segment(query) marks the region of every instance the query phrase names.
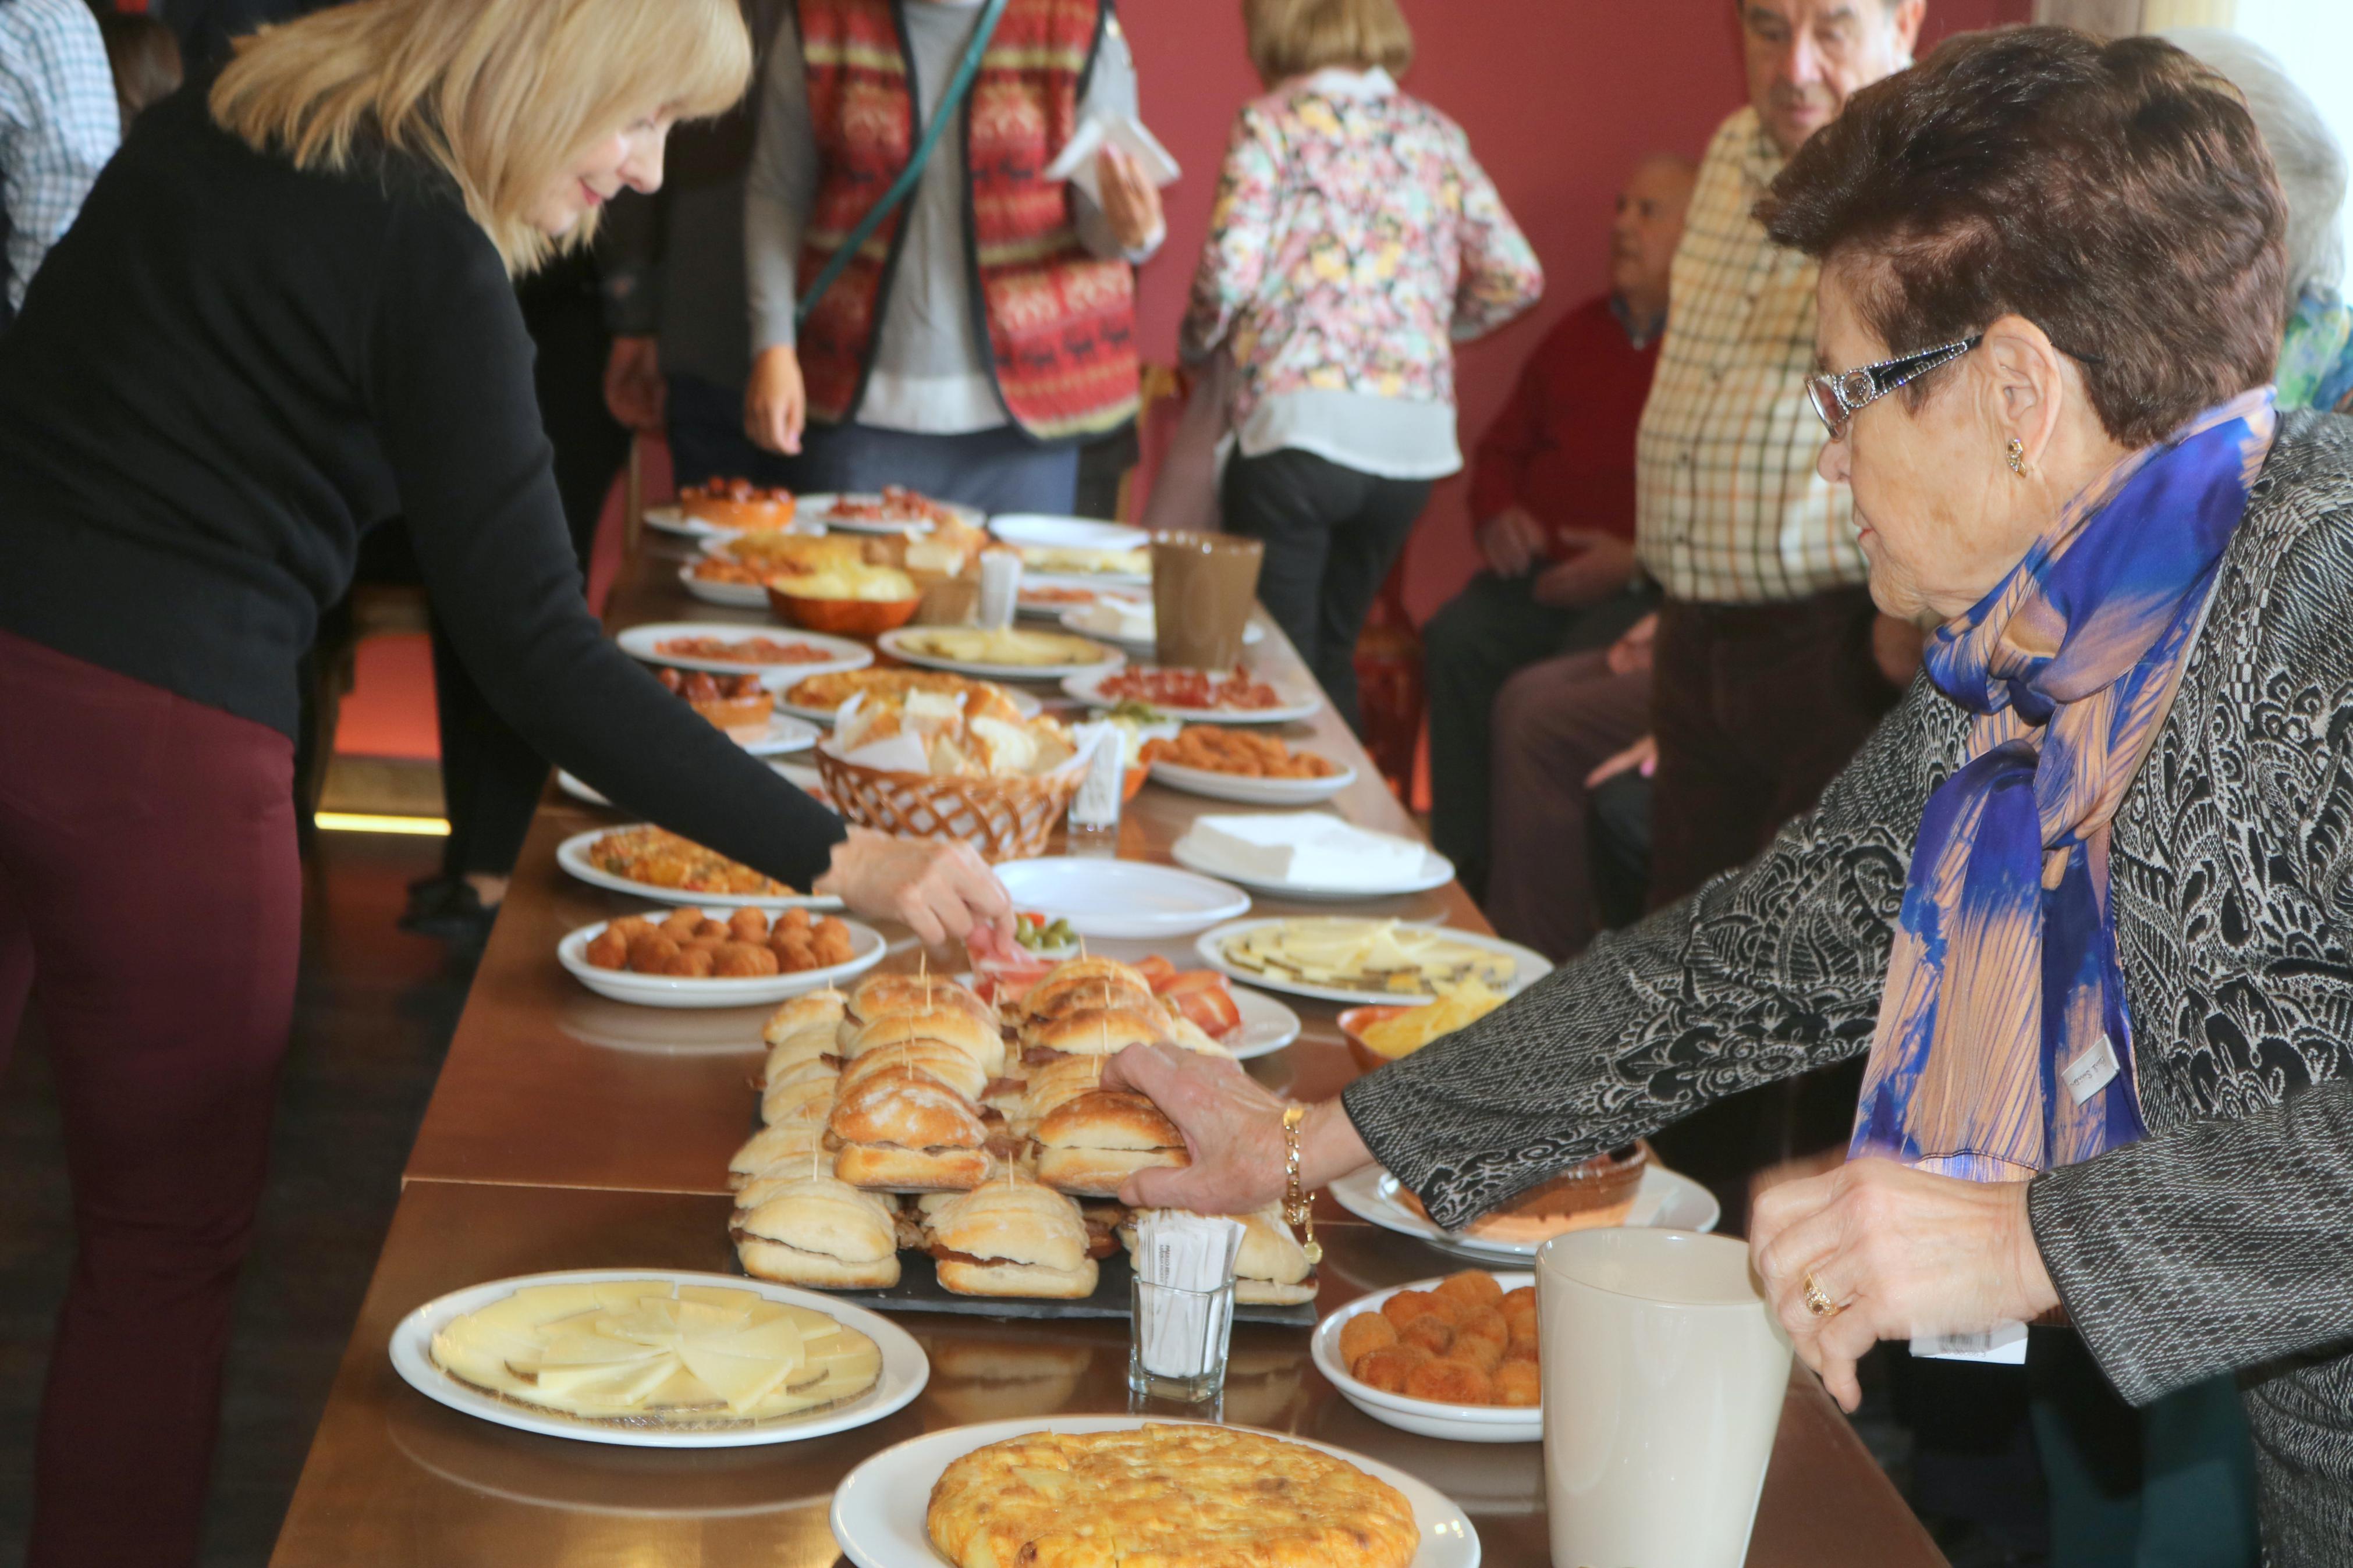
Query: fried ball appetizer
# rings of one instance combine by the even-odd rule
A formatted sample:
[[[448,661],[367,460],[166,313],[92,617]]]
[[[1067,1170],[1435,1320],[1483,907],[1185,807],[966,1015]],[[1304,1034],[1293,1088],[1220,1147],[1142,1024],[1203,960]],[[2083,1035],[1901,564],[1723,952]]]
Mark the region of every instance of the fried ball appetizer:
[[[1440,1359],[1463,1361],[1478,1366],[1482,1372],[1492,1373],[1504,1362],[1504,1345],[1497,1341],[1472,1337],[1459,1331],[1451,1349],[1443,1353]]]
[[[652,921],[644,916],[633,915],[621,917],[609,922],[607,929],[608,932],[617,933],[626,942],[633,940],[637,935],[658,929]]]
[[[712,973],[714,977],[757,977],[779,973],[776,956],[766,947],[740,942],[720,943],[714,953]]]
[[[693,940],[700,941],[707,940],[722,942],[732,940],[733,934],[727,923],[706,916],[700,921],[692,934]]]
[[[665,918],[660,923],[660,930],[675,941],[681,942],[691,939],[705,918],[700,909],[681,908]]]
[[[1532,1313],[1537,1309],[1536,1290],[1531,1286],[1519,1288],[1504,1294],[1501,1301],[1495,1304],[1508,1318],[1522,1310]]]
[[[629,950],[628,937],[608,927],[586,945],[584,955],[587,963],[602,969],[617,970],[626,967]]]
[[[706,978],[711,976],[713,965],[712,950],[704,946],[691,946],[682,949],[666,962],[663,967],[656,972],[667,976],[683,978]]]
[[[1450,1327],[1461,1315],[1460,1310],[1451,1302],[1430,1291],[1401,1291],[1385,1301],[1380,1310],[1400,1331],[1419,1318],[1425,1316],[1434,1316]]]
[[[1404,1392],[1408,1396],[1451,1405],[1479,1405],[1492,1403],[1493,1384],[1487,1373],[1474,1363],[1451,1359],[1436,1359],[1413,1368],[1407,1375]]]
[[[632,971],[647,973],[665,973],[664,966],[678,956],[681,950],[679,942],[662,931],[649,931],[638,934],[630,941],[627,954],[627,965]]]
[[[1505,1348],[1504,1362],[1507,1364],[1518,1363],[1535,1363],[1540,1360],[1538,1342],[1532,1338],[1515,1339]]]
[[[1345,1321],[1338,1340],[1339,1355],[1342,1364],[1352,1367],[1369,1352],[1398,1343],[1398,1336],[1395,1326],[1383,1315],[1376,1311],[1359,1313]]]
[[[1491,1274],[1476,1270],[1466,1270],[1449,1277],[1435,1287],[1435,1293],[1449,1298],[1466,1310],[1499,1307],[1504,1294],[1500,1286]]]
[[[769,930],[766,914],[756,908],[744,907],[735,910],[729,916],[726,922],[733,941],[748,943],[765,943]]]
[[[1403,1394],[1411,1373],[1433,1360],[1428,1352],[1419,1347],[1400,1344],[1371,1352],[1352,1368],[1352,1375],[1369,1386],[1385,1392]]]
[[[1540,1370],[1534,1361],[1506,1361],[1492,1374],[1491,1383],[1495,1404],[1504,1406],[1533,1407],[1540,1405]]]
[[[1452,1348],[1455,1338],[1454,1330],[1434,1315],[1424,1314],[1414,1319],[1398,1331],[1400,1343],[1419,1346],[1429,1351],[1434,1356],[1443,1356]]]
[[[1493,1342],[1499,1354],[1510,1342],[1512,1337],[1509,1326],[1501,1313],[1491,1307],[1471,1310],[1456,1327],[1457,1340],[1474,1338]]]

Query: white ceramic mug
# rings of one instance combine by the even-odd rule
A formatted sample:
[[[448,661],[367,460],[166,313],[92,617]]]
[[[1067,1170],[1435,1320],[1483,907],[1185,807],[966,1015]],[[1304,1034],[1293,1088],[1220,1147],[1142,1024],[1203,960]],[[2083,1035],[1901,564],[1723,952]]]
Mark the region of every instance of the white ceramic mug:
[[[1745,1243],[1695,1232],[1620,1227],[1568,1232],[1543,1245],[1537,1255],[1546,1487],[1553,1568],[1738,1568],[1743,1562],[1788,1380],[1792,1351],[1752,1280]]]

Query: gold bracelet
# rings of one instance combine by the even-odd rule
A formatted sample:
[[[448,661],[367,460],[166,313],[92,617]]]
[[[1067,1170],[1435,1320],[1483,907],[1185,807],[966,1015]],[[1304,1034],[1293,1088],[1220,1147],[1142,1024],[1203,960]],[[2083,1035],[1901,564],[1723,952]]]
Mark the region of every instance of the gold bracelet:
[[[1299,1134],[1308,1109],[1294,1103],[1285,1108],[1282,1119],[1286,1182],[1282,1214],[1287,1224],[1299,1227],[1303,1237],[1303,1250],[1311,1268],[1320,1263],[1323,1251],[1314,1234],[1311,1201],[1303,1189]]]

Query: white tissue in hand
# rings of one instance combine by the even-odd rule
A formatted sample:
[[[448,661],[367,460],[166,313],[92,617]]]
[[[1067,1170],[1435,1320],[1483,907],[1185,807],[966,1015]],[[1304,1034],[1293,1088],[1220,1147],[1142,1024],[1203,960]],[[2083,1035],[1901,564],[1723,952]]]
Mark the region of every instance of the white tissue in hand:
[[[1303,887],[1373,889],[1413,880],[1425,864],[1425,847],[1407,839],[1358,828],[1325,812],[1293,813],[1208,816],[1197,819],[1188,834],[1197,851],[1239,875],[1265,882],[1288,882]]]

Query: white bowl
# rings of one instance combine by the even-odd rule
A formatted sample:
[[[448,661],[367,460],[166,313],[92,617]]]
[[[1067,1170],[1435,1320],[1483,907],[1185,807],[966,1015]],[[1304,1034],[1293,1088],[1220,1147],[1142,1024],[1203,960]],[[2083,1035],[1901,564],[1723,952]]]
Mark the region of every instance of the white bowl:
[[[1541,1407],[1513,1407],[1449,1405],[1377,1390],[1353,1377],[1342,1363],[1337,1346],[1345,1321],[1366,1311],[1377,1311],[1388,1299],[1405,1291],[1431,1289],[1443,1281],[1443,1276],[1407,1284],[1363,1297],[1335,1310],[1318,1324],[1310,1344],[1315,1366],[1352,1405],[1374,1418],[1399,1429],[1440,1439],[1484,1443],[1535,1442],[1542,1438]],[[1505,1293],[1535,1283],[1531,1272],[1494,1272],[1493,1276]]]
[[[679,1008],[711,1008],[777,1003],[857,975],[878,963],[889,949],[886,940],[874,929],[856,921],[846,921],[852,938],[853,957],[846,963],[793,973],[744,977],[706,978],[652,975],[598,967],[586,961],[585,949],[611,922],[600,921],[571,932],[559,942],[558,956],[565,968],[594,992],[617,1001],[643,1005]],[[648,911],[648,918],[665,917],[674,910]]]

